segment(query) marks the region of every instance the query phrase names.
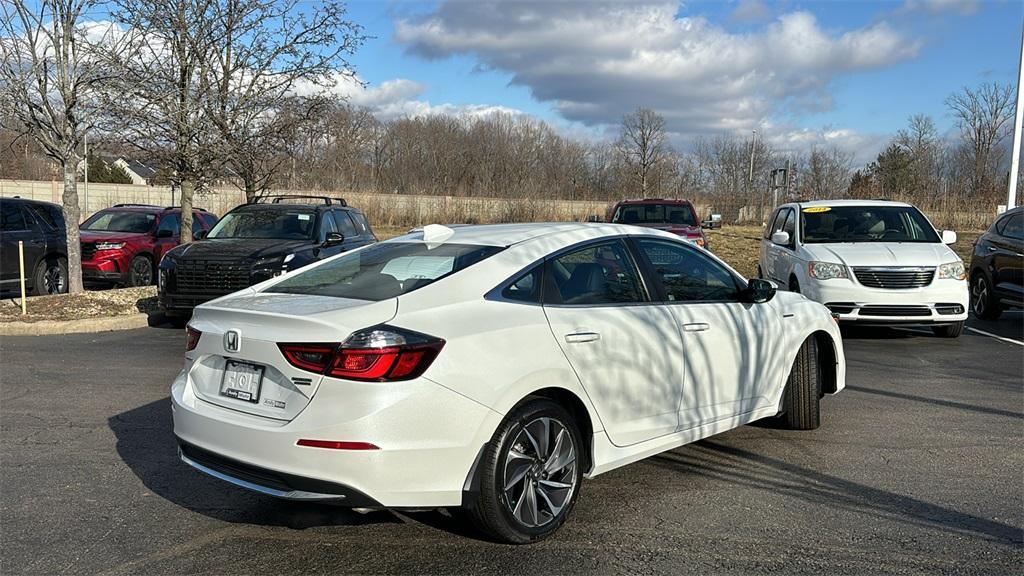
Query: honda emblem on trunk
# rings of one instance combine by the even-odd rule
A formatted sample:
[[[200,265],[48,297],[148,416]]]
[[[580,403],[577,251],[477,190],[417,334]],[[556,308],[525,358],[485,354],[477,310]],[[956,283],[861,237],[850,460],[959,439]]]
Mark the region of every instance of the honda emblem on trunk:
[[[229,330],[225,333],[223,343],[225,351],[235,353],[239,352],[240,348],[240,333],[236,330]]]

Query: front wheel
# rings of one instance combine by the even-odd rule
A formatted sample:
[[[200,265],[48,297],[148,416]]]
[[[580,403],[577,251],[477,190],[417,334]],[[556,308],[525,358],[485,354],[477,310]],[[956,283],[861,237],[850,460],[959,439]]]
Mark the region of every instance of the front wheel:
[[[802,345],[795,360],[783,394],[781,422],[784,427],[793,430],[812,430],[820,427],[820,400],[822,387],[817,340],[812,335]]]
[[[951,324],[939,326],[933,326],[932,329],[936,336],[946,338],[956,338],[962,335],[965,323],[962,321]]]
[[[984,273],[979,271],[975,275],[971,282],[970,296],[971,302],[971,306],[975,315],[979,318],[989,320],[996,320],[1001,314],[1002,310],[996,297]]]
[[[530,543],[544,538],[555,532],[565,521],[577,498],[583,475],[582,440],[578,427],[570,414],[559,405],[547,400],[540,399],[527,402],[514,410],[507,416],[485,448],[480,464],[480,494],[468,507],[468,515],[478,529],[498,541],[515,544]]]
[[[128,281],[128,285],[132,287],[145,286],[153,285],[153,265],[151,260],[146,256],[140,255],[132,258],[129,268]]]

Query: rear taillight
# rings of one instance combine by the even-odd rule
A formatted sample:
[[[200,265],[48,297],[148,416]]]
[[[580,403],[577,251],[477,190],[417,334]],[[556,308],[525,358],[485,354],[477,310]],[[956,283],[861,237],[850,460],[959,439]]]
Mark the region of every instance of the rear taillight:
[[[186,326],[186,343],[185,350],[190,351],[195,349],[200,339],[201,335],[201,331],[195,329],[190,326]]]
[[[288,362],[297,368],[337,378],[362,381],[375,381],[382,382],[408,380],[420,376],[431,364],[445,344],[444,340],[418,333],[386,326],[379,326],[355,333],[340,345],[291,343],[280,343],[279,347]]]

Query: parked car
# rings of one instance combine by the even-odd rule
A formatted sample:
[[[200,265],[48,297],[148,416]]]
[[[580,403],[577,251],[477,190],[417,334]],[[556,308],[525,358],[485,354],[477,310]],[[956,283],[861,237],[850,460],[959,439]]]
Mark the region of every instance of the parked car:
[[[1006,212],[996,220],[986,233],[979,237],[975,245],[970,265],[970,279],[972,308],[976,316],[985,319],[997,319],[1004,309],[1012,307],[1019,308],[1024,306],[1024,232],[1024,207],[1017,207]]]
[[[362,212],[347,205],[343,199],[302,196],[277,196],[262,202],[242,205],[227,213],[203,239],[168,252],[159,267],[159,302],[166,315],[174,322],[184,323],[195,306],[325,258],[378,241]]]
[[[0,292],[20,292],[20,270],[18,241],[22,242],[24,257],[26,292],[37,295],[64,293],[68,291],[67,247],[65,223],[61,205],[15,197],[11,198],[0,198]]]
[[[609,219],[610,223],[629,224],[667,231],[701,247],[708,247],[707,239],[702,229],[701,222],[693,206],[689,201],[678,199],[644,199],[640,200],[624,200],[617,203],[613,208]]]
[[[779,293],[767,280],[748,281],[712,255],[666,232],[621,225],[565,223],[446,227],[437,225],[328,259],[198,307],[188,327],[184,369],[171,385],[174,428],[184,462],[203,472],[242,487],[283,498],[328,501],[356,507],[462,507],[480,528],[499,541],[523,544],[549,535],[567,520],[583,480],[646,457],[763,418],[779,416],[781,426],[810,430],[820,425],[819,398],[845,387],[845,362],[840,331],[826,308],[797,294]]]
[[[154,284],[156,280],[156,267],[165,253],[180,244],[180,207],[163,207],[139,204],[118,204],[112,207],[98,211],[85,221],[81,227],[83,281],[129,286],[145,286]],[[216,223],[216,216],[200,208],[193,209],[192,232],[193,239],[198,239]]]
[[[911,205],[897,202],[869,200],[832,200],[783,204],[774,211],[763,236],[757,275],[824,304],[843,322],[880,325],[929,325],[938,336],[959,337],[967,317],[968,293],[964,263],[947,245],[957,241],[953,231],[938,232],[918,209]]]

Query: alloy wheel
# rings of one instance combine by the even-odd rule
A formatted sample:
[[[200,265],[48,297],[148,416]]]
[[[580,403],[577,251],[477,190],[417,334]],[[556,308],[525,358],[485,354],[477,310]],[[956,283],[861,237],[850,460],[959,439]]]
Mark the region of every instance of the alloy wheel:
[[[576,451],[572,435],[560,421],[549,417],[541,417],[531,421],[521,429],[509,448],[505,461],[503,491],[505,503],[514,518],[523,525],[530,528],[541,527],[555,520],[571,500],[577,482],[576,463]]]
[[[982,317],[986,313],[986,309],[988,296],[988,287],[984,277],[979,275],[972,284],[971,292],[973,308],[976,316]]]
[[[152,267],[150,263],[143,258],[137,258],[131,263],[132,285],[137,286],[147,286],[152,284]]]
[[[43,276],[43,286],[47,294],[57,294],[66,292],[66,280],[65,276],[62,272],[61,267],[59,263],[54,263],[47,266]]]

